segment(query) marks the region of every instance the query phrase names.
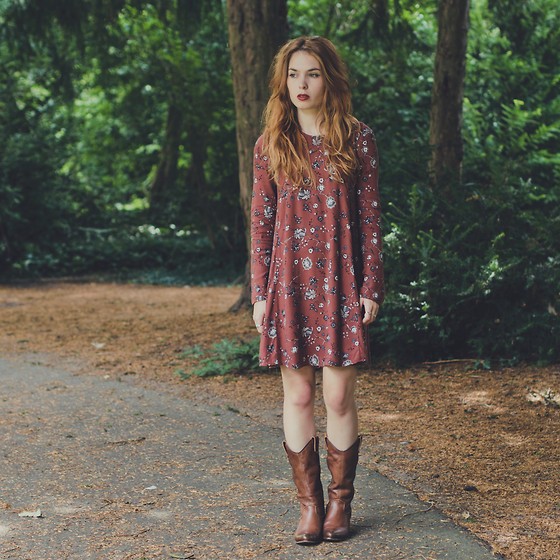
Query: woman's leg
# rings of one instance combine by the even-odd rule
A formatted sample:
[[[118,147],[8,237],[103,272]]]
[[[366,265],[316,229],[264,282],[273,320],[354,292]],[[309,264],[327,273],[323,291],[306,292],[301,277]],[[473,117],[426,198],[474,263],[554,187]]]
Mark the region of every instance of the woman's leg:
[[[355,367],[337,368],[324,368],[323,388],[325,404],[327,409],[327,465],[332,476],[328,489],[329,500],[323,525],[323,538],[328,541],[339,541],[348,538],[350,534],[351,504],[354,494],[354,482],[358,458],[358,454],[361,440],[358,436],[358,426],[357,409],[354,396],[356,383],[357,371]]]
[[[288,446],[293,452],[300,452],[316,433],[314,418],[315,385],[315,370],[310,365],[296,370],[282,366],[281,371],[284,391],[283,420],[285,439]]]
[[[314,410],[315,384],[315,373],[312,367],[307,367],[296,370],[281,367],[284,390],[284,426],[285,438],[284,447],[292,469],[293,479],[297,489],[300,506],[300,518],[295,533],[296,543],[303,545],[312,545],[320,543],[322,539],[324,512],[324,499],[320,476],[320,463],[318,449],[318,439],[315,435]]]
[[[325,367],[323,369],[323,395],[327,413],[327,435],[330,442],[340,450],[346,450],[355,443],[358,435],[358,417],[355,399],[355,393],[357,370],[356,366],[342,367]]]

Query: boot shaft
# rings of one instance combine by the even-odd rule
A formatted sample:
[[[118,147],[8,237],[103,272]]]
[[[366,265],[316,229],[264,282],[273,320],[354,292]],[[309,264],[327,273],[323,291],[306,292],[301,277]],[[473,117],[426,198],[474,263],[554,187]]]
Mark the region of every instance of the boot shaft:
[[[323,527],[323,536],[325,541],[342,541],[350,536],[351,503],[354,496],[354,482],[361,440],[360,436],[349,449],[340,452],[326,437],[327,451],[327,464],[332,476],[328,489],[329,501]]]
[[[284,441],[283,445],[292,469],[293,480],[297,490],[300,503],[307,505],[320,505],[324,503],[323,490],[320,477],[320,462],[318,450],[319,444],[319,437],[313,437],[300,452],[293,452]]]
[[[314,436],[300,452],[292,452],[284,441],[283,445],[292,469],[293,479],[296,487],[300,504],[300,519],[294,536],[297,544],[306,545],[312,545],[322,543],[322,535],[324,515],[324,500],[323,489],[320,478],[320,466],[318,448],[318,438]]]
[[[359,436],[351,447],[343,451],[338,450],[326,437],[327,455],[327,465],[332,477],[331,481],[328,488],[329,499],[336,499],[349,502],[353,499],[354,493],[354,482],[358,461],[359,451],[361,443],[361,436]]]

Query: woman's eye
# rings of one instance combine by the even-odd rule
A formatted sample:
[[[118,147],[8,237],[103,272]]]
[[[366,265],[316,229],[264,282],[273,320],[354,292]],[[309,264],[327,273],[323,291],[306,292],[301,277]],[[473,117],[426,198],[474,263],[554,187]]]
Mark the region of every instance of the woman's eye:
[[[309,75],[312,76],[310,77],[316,78],[320,77],[320,74],[316,73],[313,73]]]
[[[291,78],[295,78],[296,76],[296,74],[294,73],[289,73],[289,77]]]

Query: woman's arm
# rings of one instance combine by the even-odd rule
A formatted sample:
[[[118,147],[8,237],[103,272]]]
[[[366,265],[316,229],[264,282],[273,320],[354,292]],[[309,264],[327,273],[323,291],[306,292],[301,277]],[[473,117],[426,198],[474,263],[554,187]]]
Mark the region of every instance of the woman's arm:
[[[251,215],[251,303],[266,300],[269,269],[270,267],[276,215],[277,197],[275,185],[269,176],[268,167],[268,158],[262,154],[262,135],[255,144],[253,164],[253,185]]]
[[[361,125],[357,146],[357,152],[361,165],[361,170],[357,185],[358,211],[358,220],[360,231],[360,243],[362,255],[363,271],[363,280],[360,292],[360,297],[374,302],[381,306],[385,295],[381,227],[381,208],[378,185],[378,155],[376,142],[373,132],[367,126]],[[377,311],[372,309],[372,314]]]

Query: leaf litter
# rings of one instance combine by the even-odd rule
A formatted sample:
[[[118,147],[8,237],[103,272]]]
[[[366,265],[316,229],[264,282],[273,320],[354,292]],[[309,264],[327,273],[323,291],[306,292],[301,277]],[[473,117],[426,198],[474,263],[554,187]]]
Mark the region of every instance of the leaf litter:
[[[399,482],[491,544],[494,550],[516,560],[549,560],[558,556],[560,501],[553,489],[560,487],[560,412],[559,405],[560,367],[523,366],[473,373],[460,361],[445,361],[401,370],[383,364],[362,372],[358,384],[361,429],[364,439],[361,463]],[[139,375],[144,383],[165,382],[163,386],[192,398],[229,408],[276,427],[281,425],[281,386],[278,374],[232,375],[207,379],[190,378],[182,382],[176,373],[178,367],[188,372],[202,352],[221,339],[247,340],[255,335],[249,314],[226,314],[239,295],[239,287],[192,287],[184,288],[88,283],[45,283],[23,288],[0,286],[0,300],[19,301],[20,305],[2,309],[0,344],[5,353],[46,352],[70,363],[87,364],[87,370],[115,380],[126,375]],[[140,443],[134,439],[113,442],[109,445]],[[98,339],[100,332],[111,339],[110,346]],[[317,412],[324,417],[324,406],[319,400]],[[319,429],[324,431],[324,421],[319,421]]]

